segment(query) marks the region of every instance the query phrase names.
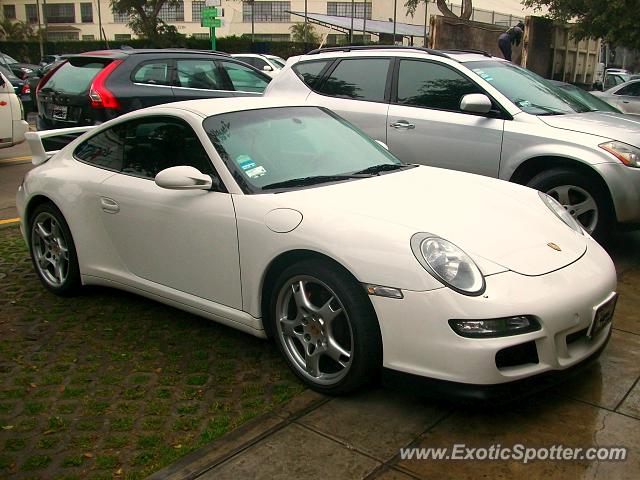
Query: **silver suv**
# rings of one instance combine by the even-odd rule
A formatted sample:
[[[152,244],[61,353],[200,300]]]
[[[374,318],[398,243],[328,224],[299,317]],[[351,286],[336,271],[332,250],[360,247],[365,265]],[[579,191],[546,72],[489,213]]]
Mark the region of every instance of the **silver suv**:
[[[618,113],[599,112],[530,71],[485,53],[385,47],[347,47],[312,51],[307,55],[290,58],[286,66],[265,91],[266,96],[281,96],[329,108],[361,128],[373,138],[387,144],[390,151],[403,161],[470,172],[520,183],[546,192],[555,197],[595,238],[603,239],[617,223],[640,224],[640,121]]]

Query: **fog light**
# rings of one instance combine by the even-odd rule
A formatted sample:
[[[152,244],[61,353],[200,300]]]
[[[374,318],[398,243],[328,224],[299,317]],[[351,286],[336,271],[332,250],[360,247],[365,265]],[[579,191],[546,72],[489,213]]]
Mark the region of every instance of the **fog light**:
[[[488,338],[509,336],[522,334],[540,330],[541,326],[535,317],[529,316],[515,316],[495,319],[481,320],[449,320],[449,324],[454,331],[460,336],[472,338]]]

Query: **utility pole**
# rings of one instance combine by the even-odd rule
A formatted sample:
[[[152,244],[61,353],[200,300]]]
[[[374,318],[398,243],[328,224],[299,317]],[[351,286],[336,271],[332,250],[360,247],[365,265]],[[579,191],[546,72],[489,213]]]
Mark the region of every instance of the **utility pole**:
[[[355,5],[355,0],[351,0],[351,18],[350,39],[350,44],[353,45],[354,39],[354,25]]]
[[[424,25],[424,30],[423,47],[427,48],[427,41],[428,43],[427,35],[428,37],[427,31],[428,31],[427,27],[428,13],[428,4],[426,1],[425,4]]]
[[[393,43],[395,46],[396,38],[396,31],[397,11],[397,0],[394,0],[394,4],[393,21]]]
[[[304,11],[305,15],[304,20],[304,33],[303,37],[304,49],[305,54],[307,52],[308,44],[308,33],[307,35],[308,27],[308,17],[307,19],[308,11],[308,2],[309,1],[305,0],[304,5]]]
[[[101,0],[96,0],[97,6],[98,15],[99,33],[99,37],[101,44],[103,40],[102,22],[101,19]]]
[[[47,35],[48,24],[47,19],[47,11],[46,13],[47,5],[46,0],[43,0],[43,9],[42,14],[43,14],[44,34],[44,38],[46,42],[48,38]]]
[[[36,0],[37,11],[38,31],[39,43],[39,47],[41,59],[44,57],[44,47],[43,43],[42,26],[41,22],[40,5],[40,1]],[[26,20],[29,21],[29,19]]]
[[[251,0],[251,43],[253,47],[253,45],[255,41],[255,21],[254,16],[255,12],[254,8],[255,4],[255,0]]]
[[[367,0],[364,0],[364,5],[363,24],[363,43],[365,44],[367,43],[366,38],[366,29],[367,13],[368,9],[367,8],[367,4],[368,6]]]

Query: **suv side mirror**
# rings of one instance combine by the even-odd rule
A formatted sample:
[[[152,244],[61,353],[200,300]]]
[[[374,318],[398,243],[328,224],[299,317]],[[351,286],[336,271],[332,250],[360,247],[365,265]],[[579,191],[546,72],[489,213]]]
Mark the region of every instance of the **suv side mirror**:
[[[196,168],[189,166],[178,166],[165,169],[159,172],[155,177],[155,183],[159,186],[163,188],[175,190],[209,190],[212,186],[213,182],[210,176],[202,173]]]
[[[266,65],[261,69],[264,71],[270,72],[274,70],[273,69],[270,65]]]
[[[492,108],[492,103],[488,96],[481,94],[466,94],[462,99],[460,105],[460,109],[464,112],[476,113],[481,114],[486,114],[490,112]]]

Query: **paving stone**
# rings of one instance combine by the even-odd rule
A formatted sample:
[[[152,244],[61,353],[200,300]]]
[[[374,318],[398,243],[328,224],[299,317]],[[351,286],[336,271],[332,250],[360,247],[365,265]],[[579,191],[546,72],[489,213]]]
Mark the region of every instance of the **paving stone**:
[[[628,396],[621,405],[618,409],[619,412],[640,419],[640,382],[638,382]]]

